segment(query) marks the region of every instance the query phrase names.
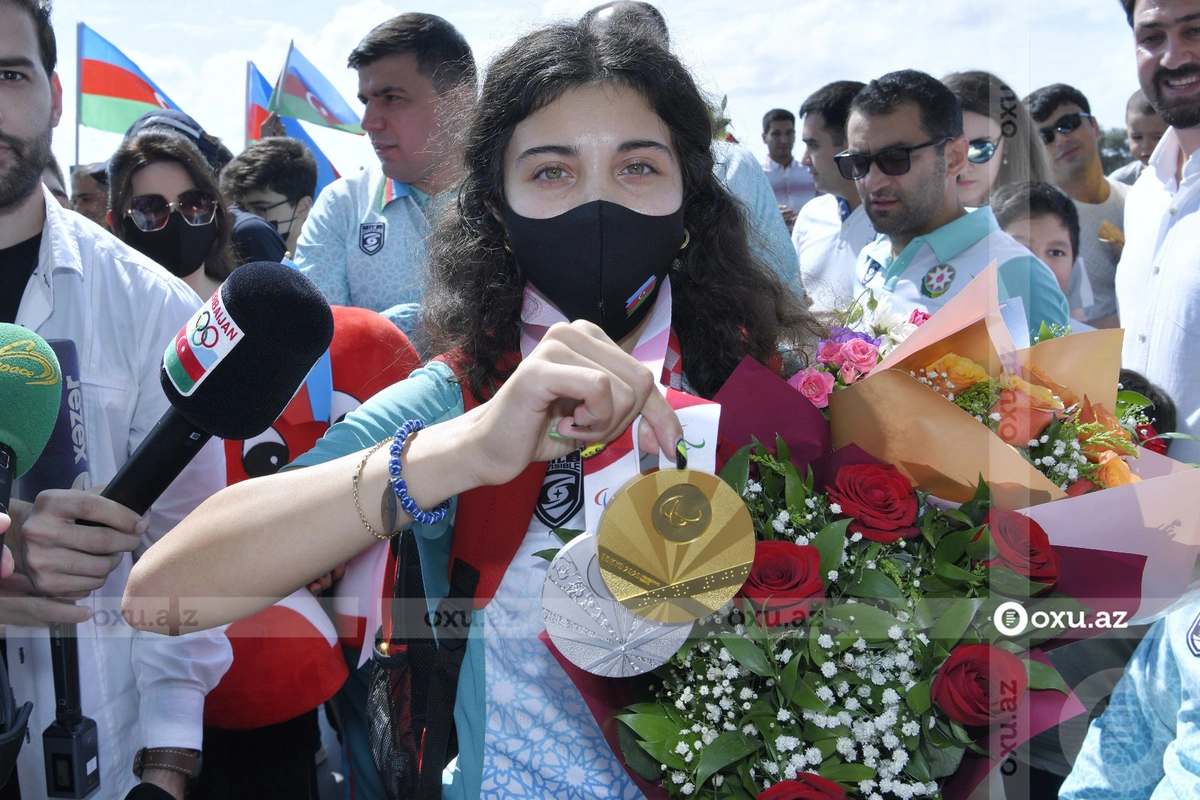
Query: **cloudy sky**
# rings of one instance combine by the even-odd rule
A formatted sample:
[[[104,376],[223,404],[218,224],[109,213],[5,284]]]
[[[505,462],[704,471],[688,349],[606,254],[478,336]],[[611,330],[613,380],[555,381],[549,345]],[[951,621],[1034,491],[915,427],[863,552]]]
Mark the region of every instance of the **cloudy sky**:
[[[1073,84],[1089,97],[1094,112],[1105,127],[1123,126],[1124,102],[1137,87],[1131,34],[1118,0],[1004,0],[793,0],[789,3],[754,0],[660,0],[657,4],[669,20],[674,48],[716,98],[727,96],[735,135],[761,158],[766,154],[761,138],[761,114],[775,106],[795,110],[810,92],[835,79],[869,79],[898,68],[917,68],[938,76],[957,70],[980,68],[997,73],[1021,94],[1055,81]],[[357,109],[356,78],[345,66],[346,56],[367,30],[399,12],[419,10],[443,15],[465,34],[482,66],[517,36],[547,20],[578,17],[595,0],[465,0],[409,5],[391,0],[206,0],[199,2],[132,3],[127,0],[56,0],[54,15],[66,109],[55,139],[55,151],[63,164],[75,163],[76,23],[83,21],[131,57],[173,100],[237,152],[243,146],[245,63],[251,59],[270,80],[275,80],[291,39]],[[316,129],[314,137],[344,175],[372,162],[375,157],[363,137]],[[79,157],[85,162],[106,158],[121,136],[81,128]]]

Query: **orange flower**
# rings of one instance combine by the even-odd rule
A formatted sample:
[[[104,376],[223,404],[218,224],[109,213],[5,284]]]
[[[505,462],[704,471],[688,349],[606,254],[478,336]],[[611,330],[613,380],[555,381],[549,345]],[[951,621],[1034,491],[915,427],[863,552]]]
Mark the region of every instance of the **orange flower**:
[[[992,410],[993,415],[999,414],[997,433],[1003,441],[1016,447],[1029,447],[1029,443],[1040,436],[1059,412],[1064,409],[1063,403],[1047,388],[1033,385],[1017,376],[1005,375],[1006,387],[1001,390],[1000,398]]]
[[[1116,453],[1110,450],[1102,455],[1098,462],[1101,466],[1095,477],[1108,489],[1133,483],[1140,482],[1140,478],[1132,473],[1127,462]]]
[[[1089,400],[1085,395],[1079,417],[1081,423],[1097,423],[1103,426],[1105,431],[1129,443],[1131,451],[1134,443],[1133,435],[1121,425],[1117,417],[1100,404],[1091,404]],[[1105,453],[1111,452],[1111,448],[1100,444],[1088,444],[1088,436],[1081,432],[1078,439],[1084,446],[1082,452],[1092,463],[1100,463]]]
[[[972,360],[949,352],[925,368],[926,376],[936,384],[940,394],[959,393],[967,390],[990,377],[984,368]]]

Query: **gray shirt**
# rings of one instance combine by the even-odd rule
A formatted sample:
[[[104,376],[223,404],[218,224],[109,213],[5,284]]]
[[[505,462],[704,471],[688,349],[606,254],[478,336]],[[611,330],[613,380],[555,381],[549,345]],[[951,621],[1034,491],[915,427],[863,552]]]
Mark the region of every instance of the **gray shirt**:
[[[1108,198],[1103,203],[1093,204],[1075,201],[1080,220],[1080,256],[1085,264],[1095,298],[1095,304],[1087,311],[1085,321],[1090,321],[1114,314],[1117,310],[1115,288],[1116,263],[1111,245],[1099,239],[1099,228],[1104,221],[1109,221],[1119,229],[1124,230],[1124,202],[1130,186],[1107,178],[1111,190]]]

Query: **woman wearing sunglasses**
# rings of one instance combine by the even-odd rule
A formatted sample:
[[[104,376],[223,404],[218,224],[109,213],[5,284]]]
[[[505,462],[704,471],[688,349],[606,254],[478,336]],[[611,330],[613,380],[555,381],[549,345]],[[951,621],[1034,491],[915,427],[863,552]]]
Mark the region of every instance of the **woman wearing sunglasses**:
[[[1045,151],[1037,141],[1034,126],[1027,110],[1014,91],[996,76],[984,71],[966,71],[949,74],[941,81],[961,102],[963,113],[963,131],[969,142],[968,161],[957,180],[960,199],[965,207],[977,208],[988,204],[991,192],[1008,184],[1036,181],[1053,183],[1053,177]]]
[[[209,298],[236,265],[231,243],[232,218],[203,157],[195,145],[179,134],[159,128],[140,131],[124,140],[110,162],[109,175],[110,206],[109,225],[115,235],[183,280],[202,298]]]

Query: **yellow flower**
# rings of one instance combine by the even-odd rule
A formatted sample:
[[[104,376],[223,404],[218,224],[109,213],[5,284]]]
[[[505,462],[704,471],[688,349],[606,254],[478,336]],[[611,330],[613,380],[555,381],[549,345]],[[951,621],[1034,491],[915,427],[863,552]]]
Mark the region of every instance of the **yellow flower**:
[[[1064,410],[1064,404],[1061,399],[1055,397],[1052,391],[1045,387],[1034,385],[1017,376],[1005,374],[1005,381],[1013,390],[1030,398],[1031,407],[1041,410]]]
[[[930,379],[944,386],[949,392],[960,393],[983,381],[988,380],[990,376],[984,368],[972,360],[953,353],[948,353],[926,367],[925,372]]]

